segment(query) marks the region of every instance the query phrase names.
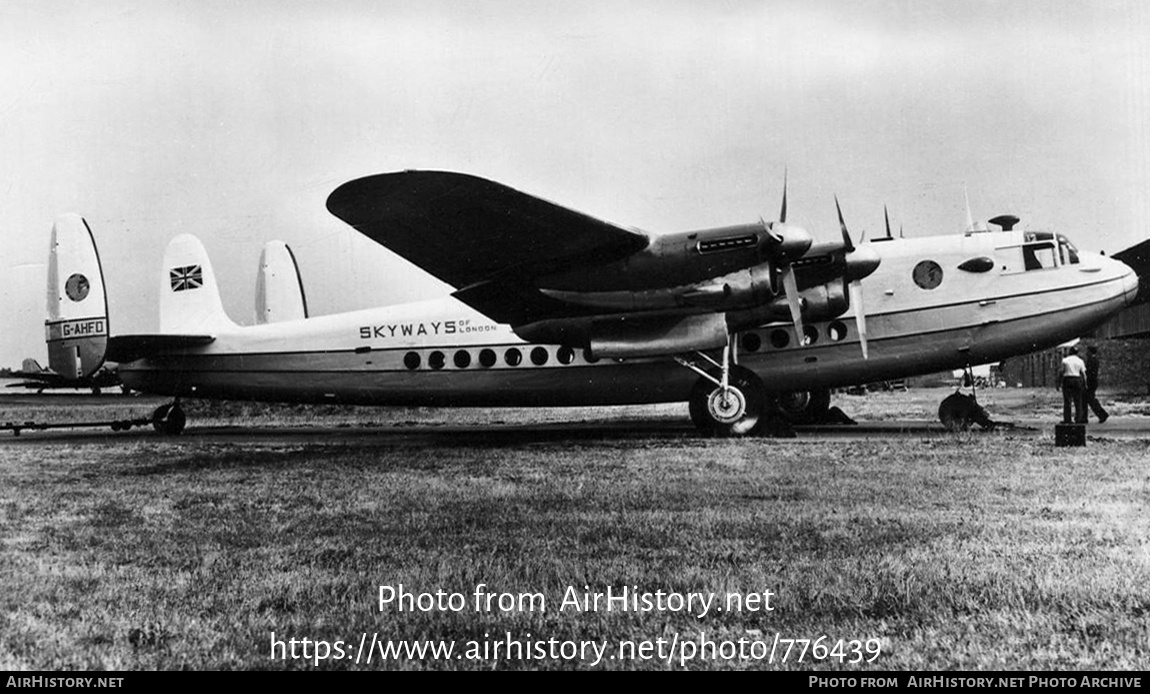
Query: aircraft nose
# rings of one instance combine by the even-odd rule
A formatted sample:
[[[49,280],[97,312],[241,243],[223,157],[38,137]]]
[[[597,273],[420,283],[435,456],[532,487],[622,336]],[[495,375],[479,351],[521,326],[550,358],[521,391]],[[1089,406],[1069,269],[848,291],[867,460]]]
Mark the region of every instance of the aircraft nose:
[[[1124,301],[1126,306],[1133,304],[1139,292],[1140,286],[1140,279],[1135,272],[1127,267],[1127,271],[1123,278]]]

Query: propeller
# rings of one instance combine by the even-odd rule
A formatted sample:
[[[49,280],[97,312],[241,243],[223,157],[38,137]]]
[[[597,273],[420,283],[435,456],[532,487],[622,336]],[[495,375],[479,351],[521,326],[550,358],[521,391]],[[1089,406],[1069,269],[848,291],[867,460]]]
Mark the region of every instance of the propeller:
[[[791,261],[805,253],[809,248],[812,242],[810,235],[800,228],[786,226],[787,200],[787,174],[784,170],[784,188],[778,224],[772,226],[772,232],[777,228],[780,255],[778,267],[788,306],[795,328],[796,336],[800,345],[809,344],[809,339],[805,334],[802,318],[802,309],[799,298],[795,272]]]
[[[844,278],[848,283],[849,301],[855,312],[856,327],[864,360],[869,358],[865,311],[861,283],[861,279],[869,275],[877,268],[881,259],[871,246],[855,247],[845,222],[837,196],[835,196],[836,208],[842,234],[846,268]],[[889,217],[886,224],[889,237]]]
[[[886,236],[886,240],[893,240],[889,218],[889,214],[886,206],[884,203],[884,213]],[[901,229],[900,231],[900,237],[901,235]]]

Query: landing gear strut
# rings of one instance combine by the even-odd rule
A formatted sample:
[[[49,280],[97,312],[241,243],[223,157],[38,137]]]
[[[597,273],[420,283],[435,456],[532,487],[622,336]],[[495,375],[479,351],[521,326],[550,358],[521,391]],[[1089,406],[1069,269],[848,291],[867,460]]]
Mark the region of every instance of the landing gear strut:
[[[698,373],[700,377],[691,390],[688,404],[690,416],[696,427],[706,435],[721,437],[736,437],[757,433],[771,409],[762,382],[754,372],[733,362],[736,358],[734,340],[729,340],[723,351],[721,362],[716,361],[706,354],[699,352],[694,355],[697,359],[685,357],[675,357],[680,364]]]
[[[160,406],[153,412],[151,420],[154,429],[161,434],[172,436],[180,434],[184,429],[186,422],[186,417],[177,400],[169,404]]]

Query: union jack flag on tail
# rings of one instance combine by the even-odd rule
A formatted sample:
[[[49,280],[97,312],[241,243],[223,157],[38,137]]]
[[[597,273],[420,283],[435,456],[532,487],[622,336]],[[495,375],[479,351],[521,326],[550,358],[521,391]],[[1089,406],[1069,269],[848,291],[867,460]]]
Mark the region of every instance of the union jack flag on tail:
[[[203,276],[200,264],[170,269],[169,274],[172,291],[180,291],[196,289],[202,286],[203,282]]]

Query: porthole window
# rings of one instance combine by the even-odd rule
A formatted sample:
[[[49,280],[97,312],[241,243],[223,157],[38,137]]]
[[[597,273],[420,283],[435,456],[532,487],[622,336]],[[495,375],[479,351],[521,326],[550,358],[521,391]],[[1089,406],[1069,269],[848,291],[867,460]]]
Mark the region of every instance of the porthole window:
[[[518,366],[522,361],[522,354],[520,350],[516,348],[509,348],[505,353],[504,358],[507,365],[512,366]]]
[[[842,322],[834,321],[827,327],[827,332],[829,339],[835,342],[842,341],[847,335],[847,328]]]
[[[459,350],[454,355],[453,360],[456,367],[461,369],[466,368],[471,364],[471,357],[469,352],[465,350]]]
[[[931,290],[937,287],[941,284],[943,277],[943,270],[939,264],[930,260],[922,260],[914,268],[912,274],[913,279],[916,285],[923,289]]]
[[[803,331],[806,338],[806,344],[811,345],[815,344],[819,338],[819,333],[817,328],[812,325],[805,325]]]
[[[559,362],[565,365],[570,364],[574,361],[575,355],[574,350],[569,347],[561,347],[558,351],[556,356]]]
[[[407,352],[404,357],[404,364],[408,370],[414,370],[419,368],[421,361],[420,355],[416,352]]]
[[[487,368],[491,367],[495,364],[497,359],[494,351],[490,349],[482,349],[479,355],[479,362],[483,367]]]
[[[428,365],[433,369],[437,370],[442,369],[445,364],[445,356],[443,352],[439,351],[433,351],[428,358]]]
[[[589,348],[583,350],[583,357],[585,361],[589,364],[594,364],[598,362],[599,358],[595,356]]]
[[[530,355],[532,363],[538,366],[541,366],[547,363],[548,359],[548,351],[543,347],[537,347],[532,350]]]
[[[760,336],[757,333],[749,332],[742,335],[742,346],[745,351],[750,352],[757,352],[762,346],[762,341]]]
[[[770,341],[773,347],[777,349],[782,349],[788,346],[790,339],[789,334],[784,329],[776,329],[771,332],[770,337]]]

